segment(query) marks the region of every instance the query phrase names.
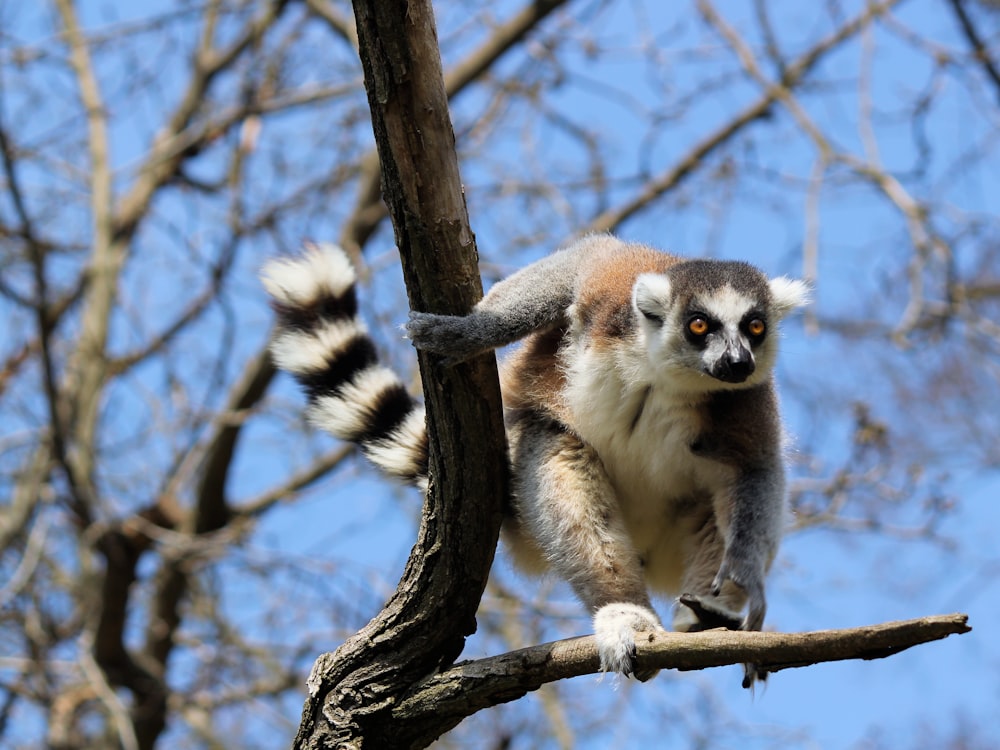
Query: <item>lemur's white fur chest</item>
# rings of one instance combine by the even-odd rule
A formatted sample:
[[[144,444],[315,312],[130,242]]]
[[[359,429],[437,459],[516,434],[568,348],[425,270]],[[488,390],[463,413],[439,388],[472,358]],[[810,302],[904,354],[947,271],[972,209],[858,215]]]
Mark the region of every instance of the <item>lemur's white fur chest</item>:
[[[578,434],[598,452],[614,488],[631,538],[646,567],[647,580],[655,588],[676,594],[683,571],[685,544],[712,510],[712,495],[729,477],[724,466],[696,457],[689,449],[702,428],[699,412],[699,396],[673,389],[668,379],[650,383],[624,361],[621,348],[596,349],[578,341],[566,363],[566,403]]]

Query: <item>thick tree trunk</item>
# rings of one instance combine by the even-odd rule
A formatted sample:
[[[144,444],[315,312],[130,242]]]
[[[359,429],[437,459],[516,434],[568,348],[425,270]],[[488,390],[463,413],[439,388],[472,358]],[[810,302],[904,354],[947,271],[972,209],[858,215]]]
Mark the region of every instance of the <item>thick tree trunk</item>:
[[[425,746],[461,719],[413,722],[393,711],[418,682],[452,663],[463,648],[465,636],[475,631],[475,615],[493,558],[508,484],[500,400],[495,363],[492,356],[444,370],[420,355],[431,440],[431,485],[423,512],[419,534],[397,591],[377,617],[333,653],[321,656],[314,666],[296,747],[400,748]],[[482,294],[473,234],[470,228],[459,173],[431,5],[425,0],[356,0],[355,7],[360,51],[382,170],[383,193],[393,221],[411,305],[416,310],[457,314],[466,313]]]

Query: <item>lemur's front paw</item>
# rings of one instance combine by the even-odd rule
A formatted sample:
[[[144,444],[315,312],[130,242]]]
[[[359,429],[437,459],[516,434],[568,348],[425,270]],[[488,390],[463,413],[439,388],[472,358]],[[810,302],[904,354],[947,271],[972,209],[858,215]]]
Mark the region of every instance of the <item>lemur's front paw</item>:
[[[640,632],[665,632],[656,613],[644,606],[622,602],[605,605],[598,610],[594,617],[594,627],[602,671],[619,673],[625,676],[633,675],[640,681],[647,681],[658,673],[659,669],[646,669],[636,670],[635,664],[636,652],[635,633]]]

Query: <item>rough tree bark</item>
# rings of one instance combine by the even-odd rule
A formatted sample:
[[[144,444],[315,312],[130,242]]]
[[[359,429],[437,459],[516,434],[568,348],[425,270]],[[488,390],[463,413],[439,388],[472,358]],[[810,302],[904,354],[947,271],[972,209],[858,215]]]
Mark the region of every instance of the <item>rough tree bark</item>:
[[[496,457],[506,455],[495,360],[489,357],[443,371],[424,355],[420,356],[431,442],[430,485],[417,538],[397,591],[380,614],[334,653],[321,656],[314,666],[296,747],[407,747],[424,745],[454,724],[429,729],[391,713],[415,683],[451,664],[462,650],[465,636],[475,631],[475,615],[493,558],[508,484],[506,466]],[[383,191],[393,222],[411,305],[418,310],[457,314],[467,312],[482,294],[475,246],[467,215],[444,84],[432,10],[429,2],[360,0],[354,4],[358,36],[382,173]]]
[[[499,393],[495,364],[491,356],[446,370],[419,354],[431,439],[431,482],[417,539],[397,591],[376,618],[334,652],[320,656],[313,669],[295,748],[422,748],[475,711],[515,699],[547,682],[599,670],[593,637],[572,639],[451,666],[475,627],[475,614],[491,565],[508,485]],[[359,45],[382,172],[382,190],[395,230],[412,309],[455,314],[466,312],[482,294],[474,240],[465,206],[430,0],[354,0]],[[718,632],[654,635],[640,641],[639,662],[663,668],[696,669],[753,661],[774,671],[824,661],[886,657],[909,647],[969,630],[965,615],[957,614],[853,629],[799,634]]]

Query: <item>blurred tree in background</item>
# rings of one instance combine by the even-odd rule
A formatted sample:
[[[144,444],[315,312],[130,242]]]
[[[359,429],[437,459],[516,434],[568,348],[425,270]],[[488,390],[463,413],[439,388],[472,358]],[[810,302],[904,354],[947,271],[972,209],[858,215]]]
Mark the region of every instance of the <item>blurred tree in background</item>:
[[[419,499],[379,481],[345,448],[306,429],[296,389],[274,373],[265,352],[270,318],[255,275],[265,258],[295,250],[303,239],[336,240],[363,263],[371,327],[396,367],[413,370],[413,358],[397,334],[406,309],[379,180],[350,4],[328,0],[118,4],[0,3],[0,337],[0,743],[14,747],[275,747],[294,735],[311,661],[367,621],[391,592],[412,540]],[[985,0],[658,2],[654,0],[512,2],[437,3],[438,28],[467,198],[487,284],[584,231],[607,230],[684,254],[736,257],[814,281],[817,301],[803,323],[788,326],[779,377],[793,438],[794,530],[774,577],[770,623],[778,628],[825,627],[961,607],[996,623],[996,498],[1000,451],[1000,9]],[[608,747],[655,740],[680,746],[724,746],[731,735],[752,746],[803,746],[833,737],[838,745],[891,746],[900,725],[834,715],[827,698],[859,691],[856,672],[816,669],[823,693],[783,695],[797,677],[780,673],[761,702],[782,720],[740,716],[722,682],[694,675],[662,675],[650,685],[620,689],[576,680],[471,719],[441,743],[463,747]],[[936,746],[994,744],[1000,653],[994,641],[936,655],[931,645],[884,710],[917,728],[930,721]],[[473,651],[486,654],[587,630],[584,614],[561,585],[523,581],[501,563],[490,582]]]

